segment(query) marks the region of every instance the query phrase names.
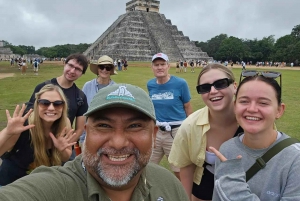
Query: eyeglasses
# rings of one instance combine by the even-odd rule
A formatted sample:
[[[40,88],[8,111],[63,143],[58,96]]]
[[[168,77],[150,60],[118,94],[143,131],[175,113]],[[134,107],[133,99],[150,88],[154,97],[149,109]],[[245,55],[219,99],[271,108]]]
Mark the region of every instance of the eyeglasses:
[[[108,65],[99,65],[98,68],[102,70],[106,69],[106,71],[111,71],[112,67]]]
[[[61,109],[63,106],[65,102],[63,101],[59,101],[59,100],[52,102],[48,100],[44,99],[40,99],[36,101],[38,102],[38,103],[42,108],[46,109],[47,108],[52,104],[55,109]]]
[[[68,63],[66,63],[69,68],[74,69],[75,69],[76,72],[80,73],[84,72],[83,71],[81,68],[77,67],[72,64]]]
[[[235,81],[231,80],[233,79],[225,78],[224,78],[222,79],[216,80],[214,83],[210,84],[204,84],[196,86],[196,91],[197,89],[198,94],[202,94],[209,93],[211,90],[211,88],[213,85],[216,90],[220,90],[226,88]]]
[[[281,74],[280,72],[272,71],[262,71],[250,70],[246,70],[241,72],[240,79],[239,83],[241,83],[242,77],[251,77],[261,75],[267,78],[270,78],[275,79],[279,77],[280,77],[280,86],[282,89],[282,83]]]

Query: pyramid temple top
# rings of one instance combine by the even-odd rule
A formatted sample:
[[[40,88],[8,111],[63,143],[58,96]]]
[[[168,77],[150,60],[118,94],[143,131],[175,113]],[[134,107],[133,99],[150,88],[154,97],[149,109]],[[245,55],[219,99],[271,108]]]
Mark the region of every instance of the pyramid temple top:
[[[0,43],[0,47],[4,47],[5,43],[5,41],[1,40]]]
[[[155,12],[159,13],[159,11],[160,1],[152,0],[132,0],[127,3],[126,4],[126,12],[134,11],[136,10],[150,12]]]

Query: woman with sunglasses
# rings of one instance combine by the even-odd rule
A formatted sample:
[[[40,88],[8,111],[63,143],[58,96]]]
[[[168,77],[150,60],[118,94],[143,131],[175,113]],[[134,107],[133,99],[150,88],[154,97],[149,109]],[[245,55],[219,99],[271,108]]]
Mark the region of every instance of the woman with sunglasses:
[[[0,133],[0,156],[3,161],[0,167],[0,186],[6,185],[30,173],[32,170],[41,165],[50,166],[60,165],[68,160],[72,152],[72,147],[75,143],[73,138],[74,134],[71,128],[70,121],[67,116],[67,102],[63,92],[59,87],[51,84],[47,84],[36,95],[36,97],[33,110],[29,110],[25,115],[23,115],[26,107],[24,103],[21,109],[18,104],[12,116],[6,109],[7,125]]]
[[[96,78],[85,83],[82,89],[82,91],[86,94],[88,103],[89,105],[91,101],[98,91],[103,88],[109,85],[111,85],[115,83],[112,79],[111,81],[111,75],[115,75],[114,70],[114,63],[113,59],[108,56],[104,55],[98,59],[97,63],[90,64],[90,70],[97,76]]]
[[[268,161],[265,167],[260,170],[250,178],[244,173],[271,148],[283,140],[289,138],[287,134],[277,131],[274,127],[274,122],[284,114],[285,106],[281,101],[281,87],[274,78],[276,74],[269,72],[248,77],[244,74],[247,77],[241,81],[236,93],[235,108],[236,117],[240,125],[244,128],[244,132],[238,136],[224,143],[218,151],[212,147],[210,149],[219,157],[216,161],[215,188],[213,200],[241,200],[245,201],[250,200],[252,201],[257,200],[267,201],[300,200],[300,173],[300,143],[287,146]]]
[[[89,105],[93,98],[99,90],[105,87],[116,83],[112,80],[111,79],[110,75],[115,75],[114,64],[114,63],[113,59],[108,56],[104,55],[98,59],[97,63],[91,64],[90,63],[90,68],[91,72],[92,72],[98,76],[96,78],[85,83],[82,89],[82,90],[85,94],[87,98],[87,102]],[[82,144],[85,138],[85,130],[80,137],[79,141],[80,145]]]
[[[213,146],[218,149],[222,143],[230,139],[242,131],[237,122],[235,117],[234,110],[233,98],[236,91],[236,85],[233,73],[226,67],[220,64],[208,64],[200,73],[197,80],[197,92],[201,95],[202,99],[206,105],[204,108],[198,110],[189,116],[183,123],[179,129],[173,143],[169,158],[169,162],[180,168],[180,173],[181,181],[185,189],[191,200],[195,201],[208,200],[212,200],[214,184],[214,174],[215,154],[210,151],[208,147]]]

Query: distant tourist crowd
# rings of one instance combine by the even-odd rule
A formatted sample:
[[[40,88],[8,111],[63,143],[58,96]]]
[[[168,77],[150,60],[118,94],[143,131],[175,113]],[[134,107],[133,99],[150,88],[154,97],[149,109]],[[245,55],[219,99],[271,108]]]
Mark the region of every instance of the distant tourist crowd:
[[[194,67],[203,67],[196,79],[195,89],[206,106],[194,111],[192,107],[190,89],[185,79],[170,74],[171,65],[168,55],[159,52],[151,58],[151,70],[153,77],[146,82],[147,91],[129,83],[117,83],[111,78],[119,71],[126,71],[128,64],[126,59],[113,59],[105,54],[96,61],[91,62],[82,54],[72,54],[63,60],[62,74],[49,80],[37,84],[27,104],[17,105],[13,111],[6,110],[7,125],[0,133],[0,154],[2,161],[0,168],[0,201],[33,200],[67,200],[71,201],[94,200],[127,201],[197,201],[258,200],[267,201],[300,200],[300,142],[276,128],[276,120],[282,117],[286,107],[282,100],[282,73],[275,71],[267,71],[246,70],[246,66],[254,64],[243,61],[237,64],[242,66],[239,86],[229,65],[234,65],[231,61],[220,62],[196,60],[177,60],[176,65],[176,73],[187,72],[187,66],[195,74]],[[22,72],[27,63],[34,66],[37,75],[39,64],[44,61],[37,58],[30,60],[19,58],[12,61],[11,66],[17,64]],[[87,81],[80,90],[75,83],[89,68],[95,78]],[[279,62],[258,62],[256,66],[279,66]],[[171,171],[158,165],[165,156]]]

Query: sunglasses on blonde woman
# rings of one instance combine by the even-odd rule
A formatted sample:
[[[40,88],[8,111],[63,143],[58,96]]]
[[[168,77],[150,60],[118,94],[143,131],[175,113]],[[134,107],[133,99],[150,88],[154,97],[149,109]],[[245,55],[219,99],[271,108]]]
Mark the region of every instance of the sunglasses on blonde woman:
[[[37,101],[39,105],[40,106],[45,109],[49,107],[52,104],[55,109],[61,109],[64,105],[65,102],[60,100],[59,100],[52,102],[48,100],[44,99],[41,99],[37,100]]]
[[[231,80],[233,79],[226,78],[221,79],[217,80],[211,84],[204,84],[196,86],[196,91],[197,89],[198,94],[202,94],[209,93],[211,90],[211,88],[213,85],[216,90],[220,90],[226,88],[235,81]]]

